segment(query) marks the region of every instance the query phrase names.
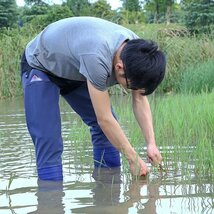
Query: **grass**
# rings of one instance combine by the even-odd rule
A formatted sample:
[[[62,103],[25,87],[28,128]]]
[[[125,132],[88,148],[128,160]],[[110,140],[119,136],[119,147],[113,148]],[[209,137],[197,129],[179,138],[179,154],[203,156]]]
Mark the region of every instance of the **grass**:
[[[208,61],[198,64],[190,66],[183,71],[181,71],[181,78],[179,91],[183,93],[190,93],[188,92],[195,93],[200,93],[203,91],[210,92],[213,90],[214,84],[214,60],[208,60]]]
[[[12,97],[16,97],[21,95],[22,93],[20,77],[20,62],[21,56],[28,41],[29,41],[34,37],[36,33],[32,26],[27,26],[26,28],[20,29],[11,29],[5,30],[0,32],[0,98]]]
[[[162,155],[164,159],[164,168],[168,169],[169,165],[168,161],[175,164],[172,166],[176,172],[176,170],[181,170],[184,176],[187,174],[189,169],[193,170],[195,174],[199,176],[206,175],[212,177],[214,173],[214,137],[213,133],[214,127],[214,114],[213,116],[214,108],[213,103],[214,97],[214,93],[202,93],[197,95],[188,94],[184,95],[181,94],[164,96],[151,96],[150,99],[151,108],[153,113],[153,121],[156,137],[156,141],[162,152]],[[131,106],[128,103],[126,97],[126,104],[123,102],[123,109],[119,105],[116,111],[121,121],[124,126],[129,139],[138,152],[142,153],[145,142],[132,113]],[[147,154],[143,154],[144,158]]]
[[[153,113],[154,125],[157,143],[162,149],[162,153],[165,159],[170,159],[175,160],[174,163],[181,162],[184,170],[188,168],[193,159],[196,164],[194,169],[197,174],[204,173],[210,175],[214,174],[213,160],[214,160],[213,144],[214,140],[213,134],[214,126],[213,103],[214,97],[213,93],[204,93],[213,91],[214,84],[214,46],[213,39],[206,36],[200,37],[189,36],[188,33],[182,35],[174,34],[175,30],[185,32],[185,30],[182,26],[174,25],[167,26],[150,24],[151,25],[130,25],[126,26],[135,32],[141,37],[147,39],[151,39],[157,42],[167,55],[167,71],[166,78],[158,89],[158,92],[170,92],[170,96],[151,96],[150,100]],[[0,98],[17,96],[22,95],[20,80],[20,70],[19,65],[20,57],[26,44],[38,33],[30,24],[21,29],[10,29],[0,33]],[[142,136],[133,117],[130,106],[121,102],[121,106],[117,104],[118,117],[124,127],[127,134],[132,144],[136,147],[137,151],[142,152]],[[71,139],[76,140],[74,152],[77,157],[81,157],[77,151],[86,156],[91,156],[87,153],[81,153],[87,150],[88,143],[81,144],[81,150],[80,150],[78,142],[86,140],[89,143],[89,136],[84,134],[89,132],[82,124],[80,127],[81,132],[77,133],[73,129]],[[124,92],[119,90],[117,86],[110,93],[124,94]],[[192,148],[191,154],[187,153],[184,148]],[[173,95],[173,92],[181,92],[186,94]],[[77,158],[76,161],[81,163],[84,159]],[[87,147],[82,149],[83,145]],[[190,92],[195,94],[189,94]]]
[[[192,74],[195,75],[197,71],[200,75],[203,71],[203,77],[206,77],[207,65],[203,64],[209,60],[214,62],[214,45],[213,38],[206,36],[197,37],[195,36],[189,36],[188,31],[184,27],[177,25],[173,24],[168,26],[161,24],[149,24],[145,25],[131,25],[127,26],[135,32],[141,37],[147,39],[155,40],[160,47],[165,53],[167,58],[167,71],[165,79],[161,85],[158,90],[160,92],[179,91],[179,84],[183,77],[182,75],[187,71],[189,67],[196,67],[200,64],[200,70],[198,69]],[[213,70],[213,65],[208,75],[210,78],[210,72],[214,73]],[[214,77],[212,75],[212,81],[214,81]],[[174,33],[179,32],[181,33]]]
[[[142,38],[155,40],[161,48],[166,53],[167,59],[167,72],[166,77],[158,90],[160,92],[164,92],[179,91],[179,83],[183,77],[184,72],[188,71],[188,68],[202,63],[201,68],[196,71],[201,74],[202,70],[207,70],[207,66],[203,67],[203,63],[209,60],[214,60],[214,44],[213,39],[207,36],[201,37],[189,36],[189,33],[174,33],[177,32],[186,32],[185,28],[176,24],[167,26],[162,24],[141,24],[137,25],[128,25],[125,27],[129,28],[138,34]],[[33,25],[29,24],[20,29],[10,29],[0,32],[0,98],[22,96],[22,91],[20,81],[20,58],[27,43],[38,33],[38,29],[34,29]],[[119,90],[118,92],[118,87],[114,87],[111,91],[111,93],[124,93]],[[203,72],[205,76],[207,72]]]
[[[198,178],[208,177],[214,179],[214,137],[213,133],[214,127],[214,108],[213,103],[214,97],[214,93],[203,93],[199,94],[173,94],[162,96],[153,95],[149,97],[151,107],[153,114],[153,122],[156,136],[156,140],[163,157],[163,167],[165,171],[170,170],[181,173],[184,178],[188,178],[193,174]],[[145,161],[146,156],[145,143],[144,139],[133,115],[131,107],[131,98],[129,95],[121,96],[119,98],[117,95],[115,100],[113,96],[112,99],[119,122],[127,135],[131,143]],[[72,149],[72,154],[76,156],[75,161],[81,164],[88,164],[89,160],[93,165],[92,151],[88,151],[88,147],[91,142],[88,128],[83,122],[78,121],[76,125],[81,128],[79,132],[75,132],[75,125],[73,125],[69,139],[75,142],[76,147]],[[129,174],[129,166],[127,160],[123,157],[123,170],[125,174]],[[153,172],[159,169],[153,168]]]
[[[93,163],[92,152],[90,148],[91,147],[90,136],[90,132],[88,127],[82,122],[80,118],[77,117],[75,120],[75,124],[72,124],[69,135],[68,136],[65,140],[70,141],[72,141],[72,143],[69,143],[70,147],[70,148],[66,150],[69,151],[69,164],[70,166],[70,162],[74,162],[77,167],[78,165],[79,169],[83,168],[84,165],[90,165],[90,167]]]
[[[11,195],[10,194],[10,188],[13,181],[15,177],[15,174],[14,173],[10,173],[9,182],[8,180],[8,185],[6,186],[6,190],[5,191],[7,196]]]

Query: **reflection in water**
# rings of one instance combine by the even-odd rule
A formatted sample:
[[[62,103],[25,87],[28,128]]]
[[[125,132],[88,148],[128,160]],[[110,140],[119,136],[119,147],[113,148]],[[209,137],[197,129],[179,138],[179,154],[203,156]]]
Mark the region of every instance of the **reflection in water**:
[[[156,183],[157,184],[148,184],[148,181],[145,177],[139,180],[135,180],[127,182],[123,180],[124,176],[121,173],[121,169],[119,168],[108,169],[102,168],[95,168],[93,173],[93,177],[96,182],[95,188],[92,189],[93,195],[93,205],[81,208],[72,209],[72,213],[124,213],[122,214],[129,213],[137,213],[142,211],[146,213],[156,213],[156,200],[158,200],[159,196],[158,192],[160,184]],[[121,200],[120,195],[123,195],[124,198],[125,196],[125,200]],[[126,188],[122,188],[123,184],[127,184]]]
[[[64,195],[63,188],[63,182],[53,182],[38,180],[38,187],[37,192],[36,194],[38,203],[37,208],[37,210],[32,212],[29,212],[29,214],[54,214],[62,214],[66,213],[64,211],[63,198],[65,194]]]
[[[121,170],[120,166],[115,168],[110,169],[102,168],[96,168],[94,169],[92,177],[95,179],[96,183],[95,188],[92,189],[93,197],[94,201],[94,205],[101,206],[109,206],[118,205],[118,204],[120,200],[120,193],[122,180],[121,179]]]
[[[146,179],[136,180],[123,172],[123,168],[107,169],[93,169],[92,153],[92,149],[89,142],[77,141],[69,137],[71,130],[71,123],[77,134],[77,140],[80,139],[78,133],[78,120],[77,116],[70,112],[70,108],[62,103],[62,123],[64,140],[64,148],[63,161],[64,183],[37,181],[37,174],[35,170],[35,162],[33,145],[26,128],[22,100],[21,100],[4,101],[0,101],[0,205],[0,214],[9,214],[14,213],[18,214],[35,213],[45,214],[96,213],[114,213],[118,214],[123,213],[152,213],[168,213],[199,214],[203,213],[210,214],[214,213],[214,203],[213,199],[214,187],[213,181],[204,176],[199,178],[194,174],[194,161],[188,170],[189,176],[182,175],[179,167],[175,168],[181,163],[175,163],[170,160],[165,159],[167,166],[167,172],[160,173],[151,170],[150,174]],[[6,187],[9,183],[11,172],[14,176],[9,191],[6,193]],[[187,152],[191,152],[194,148],[190,148]],[[173,153],[173,148],[168,149]]]
[[[130,213],[131,210],[140,211],[145,211],[145,213],[156,213],[156,201],[159,198],[158,193],[159,185],[155,184],[149,185],[147,179],[136,180],[129,182],[127,186],[125,187],[126,191],[123,191],[124,177],[121,172],[120,168],[107,169],[105,168],[95,168],[92,175],[95,181],[94,187],[91,189],[92,197],[90,201],[90,206],[83,206],[82,209],[80,204],[79,208],[71,208],[72,213],[112,213],[116,212],[121,213]],[[37,213],[40,214],[62,214],[66,213],[65,208],[64,200],[65,194],[63,188],[63,182],[51,182],[38,180],[38,186],[36,195],[38,203],[36,211],[30,212],[27,213],[31,214]],[[73,195],[73,198],[79,198],[79,195]],[[147,191],[142,192],[143,188]],[[126,198],[124,199],[120,198],[121,196]],[[69,189],[68,185],[64,190],[65,189]],[[135,206],[135,209],[132,207]]]

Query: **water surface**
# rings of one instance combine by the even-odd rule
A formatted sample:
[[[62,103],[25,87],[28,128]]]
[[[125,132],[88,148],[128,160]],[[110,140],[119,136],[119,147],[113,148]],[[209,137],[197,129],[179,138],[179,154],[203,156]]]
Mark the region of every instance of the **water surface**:
[[[168,170],[160,172],[150,167],[151,170],[150,175],[143,179],[137,180],[132,178],[125,167],[113,169],[93,169],[92,150],[89,137],[83,138],[88,129],[84,127],[84,132],[78,116],[61,100],[62,131],[64,142],[63,164],[64,176],[64,182],[50,182],[38,181],[37,178],[33,145],[26,127],[22,99],[16,99],[0,101],[0,206],[0,214],[19,213],[19,214],[32,213],[50,214],[73,213],[135,213],[182,213],[186,214],[191,213],[214,213],[214,201],[213,197],[214,185],[209,178],[203,177],[198,178],[190,168],[188,177],[183,176],[179,170],[174,170],[174,165],[179,163],[174,163],[167,159]],[[172,148],[161,148],[161,150],[169,149],[173,151]],[[10,180],[13,181],[7,191]],[[188,148],[189,152],[195,148]]]

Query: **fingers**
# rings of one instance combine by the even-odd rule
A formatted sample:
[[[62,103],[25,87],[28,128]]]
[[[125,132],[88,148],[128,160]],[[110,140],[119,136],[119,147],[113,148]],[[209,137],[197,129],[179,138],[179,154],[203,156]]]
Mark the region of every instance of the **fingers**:
[[[140,159],[139,161],[140,171],[140,176],[146,176],[149,172],[149,170],[146,164],[143,160]]]
[[[149,172],[149,170],[146,166],[146,170],[145,168],[141,168],[140,175],[141,176],[146,176]]]
[[[148,145],[147,150],[147,158],[148,160],[153,166],[161,164],[162,160],[162,157],[156,145],[152,144],[150,145]]]
[[[152,157],[148,155],[147,156],[148,161],[153,165],[160,165],[162,161],[162,156],[159,154],[154,154],[156,155],[152,155],[154,156]]]
[[[143,160],[138,157],[138,158],[137,162],[133,163],[130,163],[130,169],[133,175],[136,176],[146,176],[149,172],[149,170],[146,164]]]
[[[148,156],[147,155],[147,159],[153,166],[153,159]]]

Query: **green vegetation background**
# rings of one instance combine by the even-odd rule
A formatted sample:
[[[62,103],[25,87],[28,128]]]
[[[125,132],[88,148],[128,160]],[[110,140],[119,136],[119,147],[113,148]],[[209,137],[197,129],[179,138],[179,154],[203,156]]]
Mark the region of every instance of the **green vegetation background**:
[[[155,133],[158,144],[163,148],[174,148],[173,152],[166,151],[162,151],[164,158],[176,159],[175,163],[182,162],[183,171],[185,175],[191,166],[192,160],[196,160],[197,166],[193,169],[200,174],[214,175],[214,171],[213,160],[214,162],[213,141],[214,119],[213,115],[214,109],[214,43],[213,39],[214,9],[214,2],[207,0],[182,0],[183,7],[170,0],[151,1],[147,0],[144,7],[139,7],[139,1],[135,0],[124,1],[123,7],[118,11],[112,11],[110,7],[105,0],[99,0],[93,4],[89,4],[87,0],[73,1],[75,0],[66,0],[64,5],[55,5],[51,6],[45,3],[41,0],[24,0],[28,4],[24,7],[19,9],[18,13],[19,21],[24,21],[18,25],[14,25],[15,16],[16,12],[14,4],[15,0],[0,1],[0,99],[12,97],[22,96],[20,69],[20,59],[26,45],[35,36],[50,23],[59,19],[73,16],[90,15],[103,18],[121,24],[137,33],[142,38],[154,40],[166,54],[167,58],[167,73],[164,80],[157,90],[158,96],[149,96],[150,101],[153,114]],[[131,106],[126,101],[126,105],[118,105],[117,113],[123,124],[129,123],[129,137],[131,141],[139,151],[142,151],[142,135],[132,115]],[[110,93],[115,94],[122,94],[126,93],[118,85],[110,89]],[[193,148],[193,153],[182,152],[180,148]],[[1,2],[11,2],[12,8]],[[5,8],[8,8],[8,16],[5,18]],[[173,96],[161,96],[162,94],[167,95],[173,94]],[[78,132],[78,140],[80,140],[80,136]],[[3,12],[2,5],[5,7]]]
[[[179,92],[186,93],[212,92],[214,85],[214,17],[214,4],[212,0],[181,0],[179,4],[174,0],[148,0],[144,1],[134,0],[121,0],[122,7],[117,10],[112,10],[110,5],[104,0],[91,1],[87,0],[65,0],[61,5],[49,4],[44,0],[25,0],[26,5],[23,7],[17,7],[15,0],[4,0],[0,2],[0,98],[14,97],[22,95],[20,75],[20,59],[26,45],[29,41],[50,23],[66,17],[79,16],[94,16],[103,18],[125,26],[135,32],[142,38],[154,40],[166,54],[167,58],[167,73],[163,82],[157,90],[158,93],[175,93]],[[123,93],[120,88],[117,86],[110,89],[110,93]]]
[[[154,40],[166,54],[167,58],[167,73],[163,82],[157,90],[158,93],[191,93],[212,92],[214,85],[214,3],[210,0],[181,0],[179,4],[174,0],[147,0],[143,1],[135,0],[121,0],[122,7],[117,10],[112,10],[110,5],[104,0],[91,1],[87,0],[64,0],[61,5],[51,4],[44,0],[25,0],[25,6],[21,7],[17,7],[15,0],[5,0],[0,2],[0,98],[14,97],[22,95],[20,76],[20,59],[26,45],[30,40],[50,23],[66,17],[79,16],[94,16],[103,18],[125,26],[135,32],[142,38]],[[110,93],[122,93],[124,92],[117,86],[110,89]]]
[[[212,92],[214,85],[214,44],[213,39],[206,35],[198,37],[199,36],[190,36],[186,33],[185,28],[175,24],[167,26],[163,24],[130,24],[124,25],[135,32],[141,37],[147,39],[151,39],[157,42],[162,50],[166,53],[167,59],[167,72],[166,77],[156,92],[162,93],[187,92],[199,93],[202,91]],[[20,58],[27,43],[38,33],[40,29],[35,29],[31,23],[23,27],[5,30],[1,33],[0,42],[0,98],[13,97],[22,95],[20,79]],[[120,93],[120,88],[116,87],[111,89],[111,93]]]

